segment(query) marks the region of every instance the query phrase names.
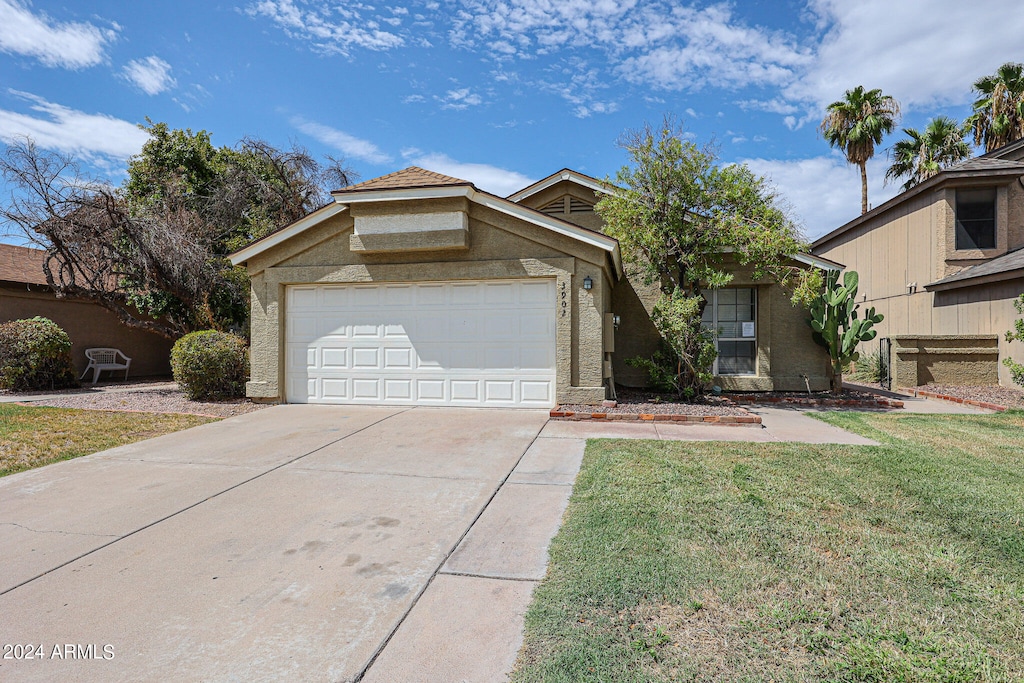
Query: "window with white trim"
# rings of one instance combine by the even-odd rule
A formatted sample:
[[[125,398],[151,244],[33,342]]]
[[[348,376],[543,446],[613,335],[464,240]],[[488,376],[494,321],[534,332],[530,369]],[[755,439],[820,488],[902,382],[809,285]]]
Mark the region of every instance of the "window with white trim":
[[[715,361],[713,371],[715,375],[756,375],[757,348],[756,337],[756,290],[752,288],[724,288],[704,293],[708,303],[705,308],[701,324],[714,335],[718,355]]]

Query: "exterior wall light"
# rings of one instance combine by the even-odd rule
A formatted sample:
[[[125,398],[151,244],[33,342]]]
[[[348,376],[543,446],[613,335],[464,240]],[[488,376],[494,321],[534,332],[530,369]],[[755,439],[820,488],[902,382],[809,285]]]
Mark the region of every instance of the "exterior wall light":
[[[591,290],[593,286],[593,281],[590,276],[586,276],[583,281],[583,288],[586,290]]]
[[[613,315],[613,325],[615,329],[618,329],[621,323],[621,317],[618,315]]]

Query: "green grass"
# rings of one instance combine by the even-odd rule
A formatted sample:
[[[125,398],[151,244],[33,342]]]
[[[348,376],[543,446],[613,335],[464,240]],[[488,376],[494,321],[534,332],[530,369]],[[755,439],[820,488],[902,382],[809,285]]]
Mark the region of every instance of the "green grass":
[[[550,569],[526,615],[526,636],[513,681],[1009,681],[1024,680],[1024,411],[989,416],[932,416],[830,412],[821,419],[880,441],[880,447],[591,440],[561,530],[552,543]]]
[[[214,421],[210,418],[192,415],[114,412],[41,407],[30,407],[0,403],[0,476],[38,467],[58,461],[69,459]]]

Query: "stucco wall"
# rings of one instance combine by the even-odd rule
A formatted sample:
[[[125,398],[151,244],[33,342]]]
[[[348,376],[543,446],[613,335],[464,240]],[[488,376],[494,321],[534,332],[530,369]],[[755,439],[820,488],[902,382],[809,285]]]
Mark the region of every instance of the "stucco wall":
[[[65,299],[56,299],[52,293],[41,291],[27,291],[21,288],[3,287],[0,291],[0,322],[37,316],[50,318],[67,332],[73,344],[72,358],[80,375],[87,365],[85,354],[86,348],[105,347],[119,348],[132,359],[129,377],[170,375],[169,355],[173,342],[158,335],[124,326],[113,313],[94,303]],[[112,376],[105,373],[104,380]]]
[[[931,384],[966,385],[991,385],[997,382],[998,341],[996,335],[970,335],[924,336],[897,335],[892,338],[891,361],[893,387],[913,387]]]
[[[604,314],[609,308],[609,283],[607,252],[477,204],[467,206],[469,217],[468,248],[456,250],[444,249],[411,252],[365,253],[351,251],[349,238],[353,231],[353,217],[343,212],[253,259],[247,264],[252,278],[252,375],[246,392],[253,398],[283,401],[283,350],[285,287],[290,284],[357,282],[396,282],[544,277],[555,279],[558,296],[556,303],[556,401],[597,403],[606,396],[603,381],[603,336]],[[409,214],[419,211],[418,201],[401,207]],[[585,291],[583,281],[589,275],[594,288]],[[567,307],[560,307],[562,289],[566,292]],[[385,211],[394,212],[399,204],[391,201]]]

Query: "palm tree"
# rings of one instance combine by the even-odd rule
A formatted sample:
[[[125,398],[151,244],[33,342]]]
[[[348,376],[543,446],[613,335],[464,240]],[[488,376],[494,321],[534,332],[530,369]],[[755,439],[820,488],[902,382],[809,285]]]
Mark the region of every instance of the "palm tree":
[[[949,117],[940,116],[930,120],[923,132],[908,127],[902,130],[908,137],[895,143],[890,150],[893,162],[886,173],[886,181],[909,177],[902,189],[907,190],[919,183],[935,175],[941,170],[970,157],[971,149],[965,138],[968,131],[966,126]]]
[[[825,117],[818,128],[830,146],[842,149],[849,163],[859,165],[862,185],[862,214],[868,211],[866,162],[874,155],[875,145],[880,144],[884,135],[892,132],[899,113],[899,103],[893,98],[884,94],[878,89],[866,91],[862,85],[847,91],[843,99],[828,105]]]
[[[1024,137],[1024,64],[1008,62],[997,69],[995,74],[978,79],[973,86],[973,90],[981,97],[974,102],[972,115],[965,122],[973,129],[975,145],[984,144],[986,152],[990,152],[998,148]]]

